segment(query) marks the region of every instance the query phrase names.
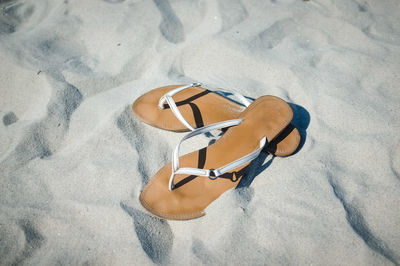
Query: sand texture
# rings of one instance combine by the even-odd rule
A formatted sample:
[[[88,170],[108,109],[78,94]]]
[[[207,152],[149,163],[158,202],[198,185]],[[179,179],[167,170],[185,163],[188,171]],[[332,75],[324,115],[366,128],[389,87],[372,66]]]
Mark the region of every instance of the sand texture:
[[[0,0],[0,265],[354,265],[400,265],[400,2],[396,0],[203,0],[177,1],[159,0]],[[138,196],[151,177],[171,159],[172,150],[184,133],[167,132],[145,124],[131,114],[131,104],[137,97],[155,87],[171,84],[185,84],[192,82],[202,82],[213,88],[233,89],[253,99],[270,93],[289,102],[294,110],[294,122],[302,136],[300,151],[288,158],[273,157],[264,153],[253,162],[248,173],[237,188],[224,194],[206,209],[207,216],[189,221],[167,221],[150,215],[139,203]],[[202,136],[183,145],[183,154],[211,141],[210,137]]]

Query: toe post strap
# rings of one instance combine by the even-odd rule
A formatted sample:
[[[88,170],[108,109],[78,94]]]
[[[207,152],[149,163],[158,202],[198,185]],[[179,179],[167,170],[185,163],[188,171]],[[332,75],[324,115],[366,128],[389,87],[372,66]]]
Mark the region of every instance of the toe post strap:
[[[172,99],[172,96],[181,91],[189,88],[202,86],[202,83],[192,83],[185,86],[182,86],[170,91],[161,97],[159,101],[158,107],[162,109],[164,109],[164,105],[167,100],[167,97],[171,97]]]

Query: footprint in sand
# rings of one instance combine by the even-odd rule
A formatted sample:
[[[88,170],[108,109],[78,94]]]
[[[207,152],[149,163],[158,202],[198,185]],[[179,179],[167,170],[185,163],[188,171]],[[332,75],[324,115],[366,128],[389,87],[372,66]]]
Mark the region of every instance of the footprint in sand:
[[[3,116],[3,124],[6,126],[10,125],[18,121],[18,118],[13,112],[9,112]]]
[[[159,26],[160,31],[166,40],[172,43],[178,43],[184,41],[185,37],[182,23],[178,17],[177,17],[168,0],[153,0],[160,12],[162,17],[162,20]]]
[[[339,182],[335,178],[330,172],[329,175],[329,182],[332,187],[333,191],[335,195],[341,202],[346,213],[347,220],[354,231],[363,240],[369,248],[375,251],[385,257],[395,265],[399,265],[400,257],[396,253],[385,241],[379,238],[370,228],[365,220],[364,216],[356,204],[351,201],[347,200],[346,193]]]
[[[205,265],[222,265],[221,261],[215,256],[212,253],[204,244],[200,239],[195,238],[192,243],[192,251],[195,256]]]
[[[10,225],[0,224],[0,265],[20,265],[34,254],[35,251],[43,246],[45,239],[30,220],[24,219],[18,221],[16,225]]]
[[[133,218],[134,227],[138,238],[143,249],[152,261],[157,264],[164,264],[168,262],[169,255],[171,251],[173,243],[173,234],[169,225],[167,221],[147,214],[134,208],[130,207],[123,203],[120,203],[121,208],[130,216]]]

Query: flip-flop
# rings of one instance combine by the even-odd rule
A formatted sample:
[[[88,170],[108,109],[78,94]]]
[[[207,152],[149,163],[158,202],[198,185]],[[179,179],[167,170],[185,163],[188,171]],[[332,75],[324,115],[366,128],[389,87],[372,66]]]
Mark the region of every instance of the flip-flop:
[[[176,147],[173,154],[172,162],[160,169],[142,191],[139,198],[142,205],[150,212],[157,216],[168,219],[181,220],[193,219],[204,215],[206,207],[226,191],[237,186],[251,161],[257,157],[267,143],[273,140],[291,121],[293,113],[289,105],[281,99],[273,96],[262,96],[256,100],[235,119],[209,125],[195,130],[187,134]],[[214,143],[207,147],[179,157],[179,149],[182,141],[194,136],[222,128],[228,128],[224,135]]]
[[[166,86],[154,89],[142,95],[132,104],[132,112],[144,122],[155,127],[170,131],[181,132],[189,131],[198,128],[215,123],[232,119],[238,118],[245,109],[251,102],[246,98],[238,93],[232,92],[227,92],[237,97],[241,105],[219,94],[220,91],[215,91],[201,87],[201,83],[193,83],[188,85],[174,85]],[[278,138],[268,144],[265,148],[268,152],[281,157],[290,155],[295,152],[300,142],[300,135],[298,130],[290,123]]]

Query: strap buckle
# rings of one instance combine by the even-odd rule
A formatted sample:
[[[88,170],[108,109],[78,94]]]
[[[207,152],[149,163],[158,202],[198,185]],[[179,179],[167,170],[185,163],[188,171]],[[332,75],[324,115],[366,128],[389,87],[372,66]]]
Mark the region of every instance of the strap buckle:
[[[216,177],[215,170],[216,169],[209,169],[208,171],[208,175],[207,177],[211,180],[215,180],[219,177],[217,175]]]

